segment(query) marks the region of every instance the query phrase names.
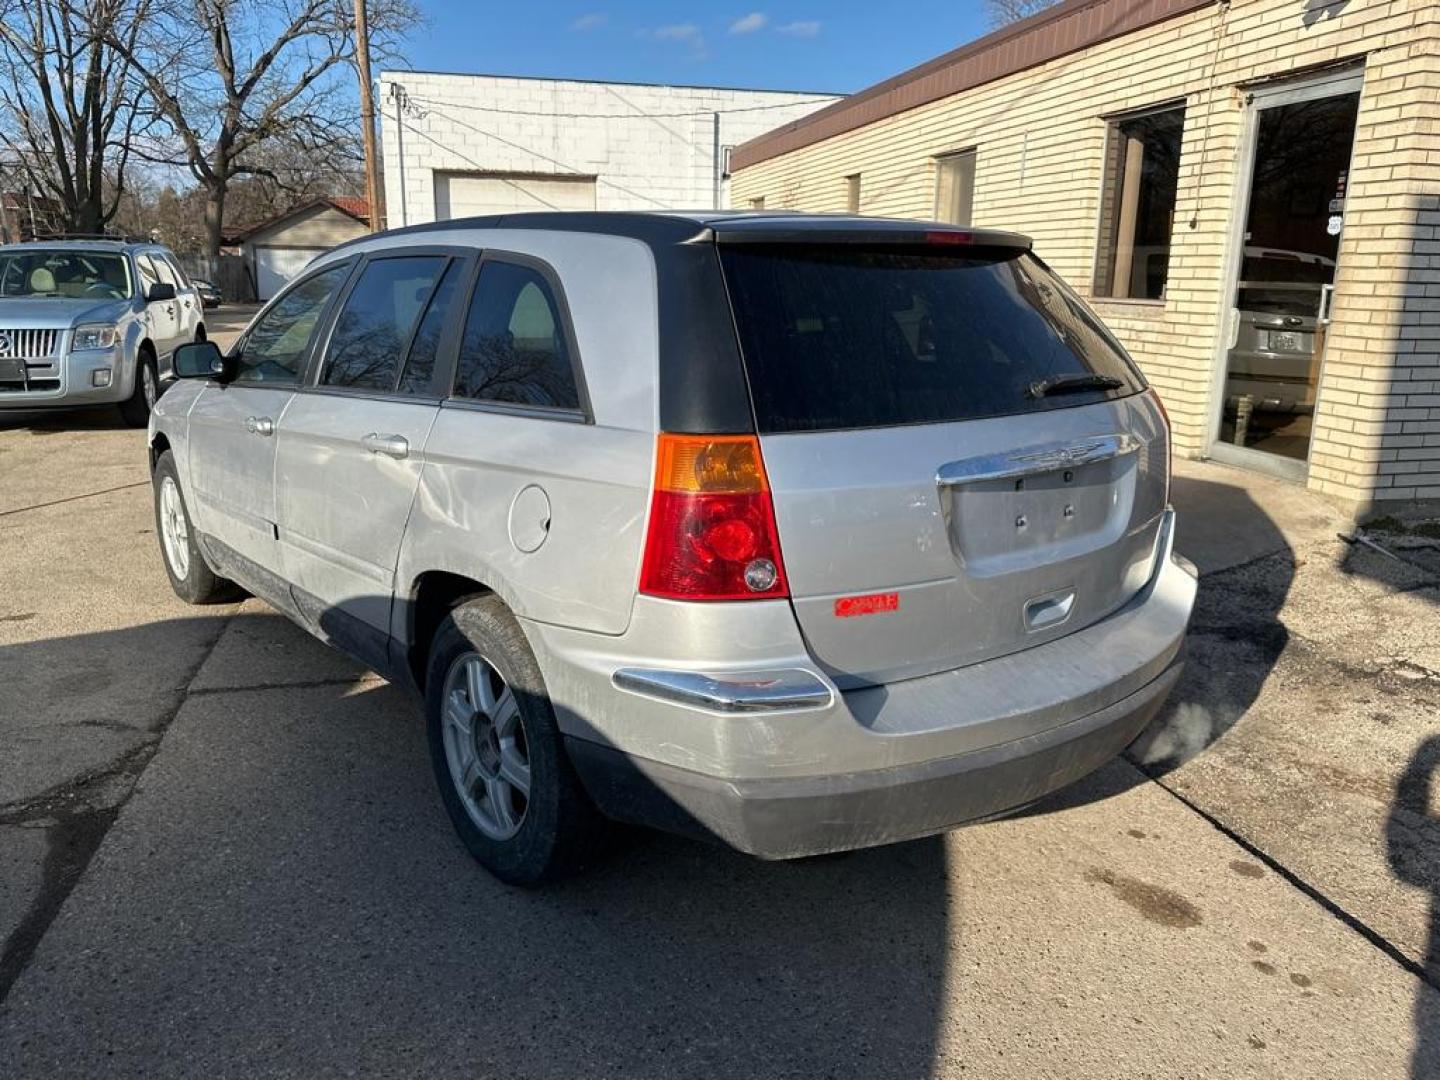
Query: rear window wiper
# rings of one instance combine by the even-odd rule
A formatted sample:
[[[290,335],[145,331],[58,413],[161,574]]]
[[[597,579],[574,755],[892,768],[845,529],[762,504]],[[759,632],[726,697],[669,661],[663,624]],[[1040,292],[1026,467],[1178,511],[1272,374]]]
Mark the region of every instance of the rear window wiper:
[[[1122,379],[1112,376],[1094,373],[1072,373],[1051,376],[1031,382],[1028,391],[1030,397],[1038,399],[1048,395],[1096,390],[1110,390],[1117,389],[1125,385]]]

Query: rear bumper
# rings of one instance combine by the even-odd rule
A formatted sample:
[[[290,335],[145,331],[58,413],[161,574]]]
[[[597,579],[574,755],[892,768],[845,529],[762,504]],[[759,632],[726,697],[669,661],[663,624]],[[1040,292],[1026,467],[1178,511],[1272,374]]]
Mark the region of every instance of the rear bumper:
[[[1173,514],[1165,514],[1151,580],[1124,607],[1089,627],[1025,650],[937,674],[842,692],[809,656],[787,603],[688,605],[639,598],[628,631],[614,638],[523,621],[577,768],[597,804],[613,817],[707,837],[765,857],[781,858],[881,843],[931,833],[1033,801],[1087,773],[1118,753],[1145,726],[1175,682],[1197,585],[1194,569],[1173,552]]]
[[[1160,708],[1181,673],[1183,662],[1177,657],[1161,675],[1143,688],[1104,709],[1034,735],[957,756],[896,768],[773,780],[727,780],[632,757],[610,747],[579,739],[567,740],[570,757],[597,806],[612,818],[714,841],[765,859],[783,859],[866,847],[929,835],[1031,803],[1077,780],[1113,759],[1135,738]]]

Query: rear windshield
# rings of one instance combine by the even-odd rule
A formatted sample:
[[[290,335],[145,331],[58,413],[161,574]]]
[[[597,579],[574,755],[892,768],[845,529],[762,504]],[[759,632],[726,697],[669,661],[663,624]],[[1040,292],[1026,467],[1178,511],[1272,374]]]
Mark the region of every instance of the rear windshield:
[[[1104,328],[1061,281],[1032,255],[1009,253],[956,255],[891,249],[729,245],[721,250],[760,433],[846,429],[957,421],[1074,406],[1138,392],[1145,385]],[[1118,389],[1032,395],[1031,385],[1050,376],[1091,373],[1121,380]]]

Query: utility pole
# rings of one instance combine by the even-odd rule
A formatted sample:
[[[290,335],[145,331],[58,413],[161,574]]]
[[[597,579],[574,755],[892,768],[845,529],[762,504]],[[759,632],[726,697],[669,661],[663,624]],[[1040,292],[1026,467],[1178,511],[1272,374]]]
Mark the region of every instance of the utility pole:
[[[356,58],[359,78],[365,166],[366,198],[368,206],[369,228],[372,233],[380,231],[380,221],[378,164],[375,142],[375,118],[368,45],[368,24],[366,10],[366,0],[355,0]]]

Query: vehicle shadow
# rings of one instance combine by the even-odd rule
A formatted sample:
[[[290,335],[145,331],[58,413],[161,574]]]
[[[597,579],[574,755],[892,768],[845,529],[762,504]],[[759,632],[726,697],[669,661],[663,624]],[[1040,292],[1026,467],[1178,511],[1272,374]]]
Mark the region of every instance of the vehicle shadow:
[[[1392,872],[1403,882],[1429,892],[1428,935],[1423,968],[1426,983],[1418,988],[1414,1010],[1416,1044],[1412,1060],[1413,1080],[1437,1080],[1440,1076],[1440,808],[1440,735],[1434,735],[1423,741],[1400,777],[1385,828],[1386,850]]]
[[[128,427],[122,420],[116,408],[109,406],[84,409],[61,409],[18,411],[0,411],[0,431],[27,430],[39,435],[79,431],[123,430]]]
[[[1257,697],[1290,639],[1280,615],[1295,577],[1295,553],[1272,518],[1239,486],[1177,475],[1170,494],[1177,511],[1177,551],[1197,564],[1201,572],[1200,585],[1186,643],[1186,669],[1165,707],[1125,753],[1150,776],[1164,775],[1205,750],[1240,721]]]
[[[451,829],[432,779],[419,703],[399,688],[336,667],[335,655],[276,616],[239,613],[177,712],[159,749],[0,1012],[0,1052],[14,1077],[149,1073],[159,1062],[185,1060],[187,1073],[344,1074],[571,1076],[729,1076],[929,1075],[936,1060],[954,903],[943,840],[935,838],[842,856],[766,864],[711,845],[628,829],[588,874],[536,892],[502,886],[474,864]],[[123,630],[0,647],[6,671],[83,670],[99,657],[129,653]],[[168,623],[144,629],[151,648]]]

